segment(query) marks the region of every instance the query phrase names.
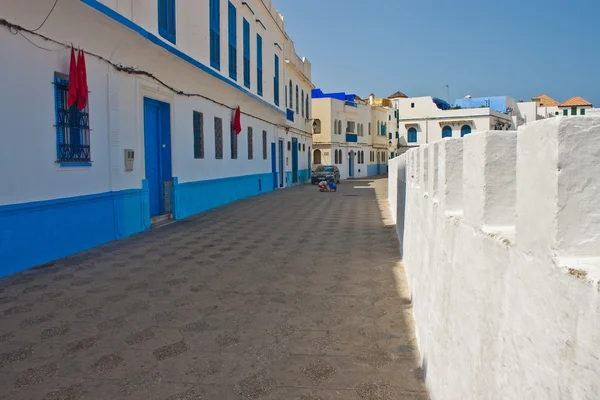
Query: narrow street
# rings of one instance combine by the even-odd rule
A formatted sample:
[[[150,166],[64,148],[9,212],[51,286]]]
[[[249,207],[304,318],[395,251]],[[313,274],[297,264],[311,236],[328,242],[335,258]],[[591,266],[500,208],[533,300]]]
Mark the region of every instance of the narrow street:
[[[387,179],[343,181],[337,193],[319,193],[316,187],[308,185],[248,199],[70,257],[48,265],[0,280],[0,399],[216,399],[428,399],[418,359],[412,320],[412,308],[393,227],[387,220]]]

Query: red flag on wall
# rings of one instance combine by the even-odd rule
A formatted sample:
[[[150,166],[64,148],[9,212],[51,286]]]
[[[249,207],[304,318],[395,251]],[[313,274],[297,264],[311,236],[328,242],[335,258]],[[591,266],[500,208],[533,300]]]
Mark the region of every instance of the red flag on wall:
[[[79,79],[75,56],[74,48],[72,46],[71,50],[71,54],[69,76],[68,99],[68,106],[71,107],[77,103]]]
[[[241,114],[239,106],[238,106],[235,111],[235,114],[233,123],[233,127],[237,135],[238,134],[242,131],[241,120]]]
[[[78,85],[77,92],[78,90],[77,99],[77,106],[79,110],[83,110],[86,106],[88,101],[88,92],[87,75],[85,59],[84,52],[83,50],[79,50],[77,66]]]

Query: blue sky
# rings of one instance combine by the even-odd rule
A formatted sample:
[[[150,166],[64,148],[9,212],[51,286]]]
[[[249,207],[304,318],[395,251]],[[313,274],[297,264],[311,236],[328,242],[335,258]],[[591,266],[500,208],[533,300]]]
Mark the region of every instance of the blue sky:
[[[544,92],[559,101],[575,96],[581,96],[600,107],[600,25],[597,21],[600,14],[600,0],[573,0],[569,2],[547,0],[274,0],[275,7],[284,15],[286,30],[294,40],[298,55],[309,59],[312,63],[313,83],[325,91],[345,91],[364,96],[373,92],[379,97],[386,97],[399,89],[410,96],[431,95],[447,99],[447,91],[443,86],[449,83],[451,101],[469,94],[473,97],[503,95],[525,100]]]

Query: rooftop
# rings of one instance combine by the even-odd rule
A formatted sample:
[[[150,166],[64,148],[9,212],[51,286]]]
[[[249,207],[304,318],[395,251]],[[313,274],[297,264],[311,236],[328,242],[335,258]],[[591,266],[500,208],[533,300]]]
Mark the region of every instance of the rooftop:
[[[531,101],[536,102],[538,102],[541,107],[545,107],[558,106],[559,102],[552,98],[544,94],[540,94],[539,96],[536,96],[531,99]]]
[[[592,106],[592,103],[591,103],[584,99],[576,96],[577,97],[572,97],[559,105],[561,107],[582,106]]]
[[[387,97],[390,99],[399,98],[408,98],[408,96],[403,93],[399,91],[398,91],[393,94]]]

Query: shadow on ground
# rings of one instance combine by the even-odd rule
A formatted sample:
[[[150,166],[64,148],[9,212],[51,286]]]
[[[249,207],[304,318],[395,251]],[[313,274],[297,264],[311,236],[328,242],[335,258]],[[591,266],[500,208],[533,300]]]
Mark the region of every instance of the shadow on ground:
[[[179,222],[94,249],[49,265],[0,280],[0,399],[219,399],[427,399],[412,326],[412,309],[404,272],[399,261],[397,240],[387,212],[386,179],[348,181],[341,184],[337,193],[319,193],[315,187],[305,186],[248,199]]]

